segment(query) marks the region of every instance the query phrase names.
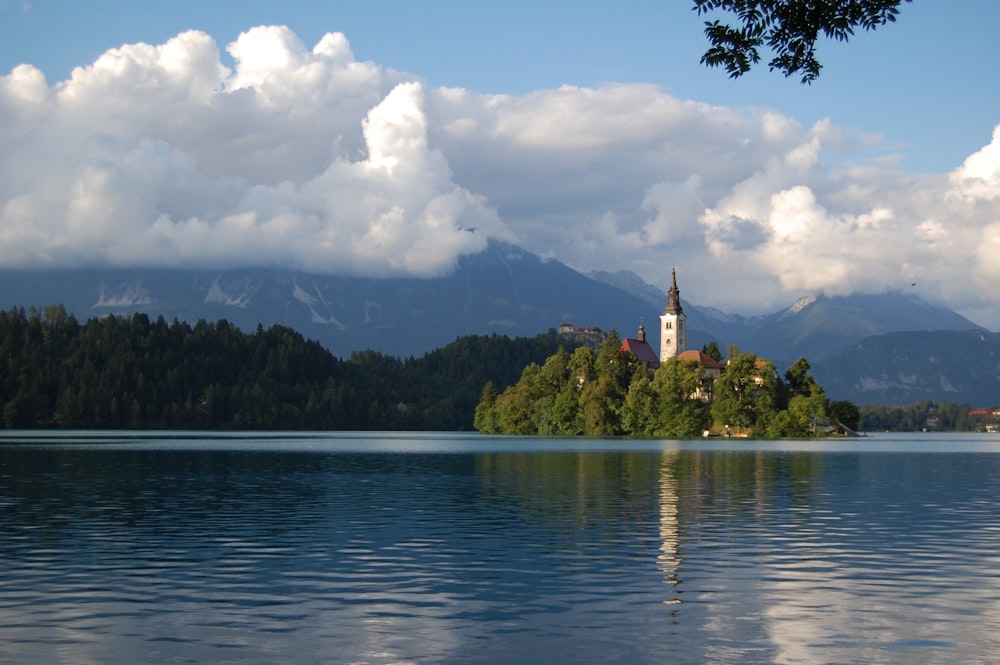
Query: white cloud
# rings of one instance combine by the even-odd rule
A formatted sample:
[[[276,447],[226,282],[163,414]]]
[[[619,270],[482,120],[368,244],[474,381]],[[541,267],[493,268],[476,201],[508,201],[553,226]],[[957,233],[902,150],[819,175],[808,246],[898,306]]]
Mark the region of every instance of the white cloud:
[[[447,159],[428,145],[424,87],[373,65],[355,62],[344,35],[326,35],[311,53],[288,28],[264,27],[250,30],[227,48],[237,63],[232,72],[221,64],[219,50],[207,34],[189,31],[160,46],[136,44],[109,51],[50,90],[38,70],[22,65],[0,81],[0,108],[5,119],[3,173],[12,176],[0,183],[0,264],[7,266],[97,264],[205,265],[278,264],[319,271],[373,274],[435,274],[449,269],[457,256],[483,249],[488,235],[507,235],[495,212],[480,197],[452,183]]]
[[[876,292],[917,283],[923,296],[943,300],[957,307],[973,309],[996,305],[997,262],[990,248],[995,246],[996,228],[993,222],[1000,213],[999,131],[990,145],[974,155],[951,174],[939,176],[910,176],[871,166],[836,169],[816,160],[816,136],[787,153],[782,160],[771,160],[763,171],[739,183],[701,216],[709,249],[717,261],[737,264],[751,280],[774,279],[785,292],[803,291],[842,294],[859,291]]]
[[[288,27],[251,28],[224,49],[233,60],[228,69],[214,40],[203,32],[185,32],[161,45],[133,44],[112,50],[53,86],[31,65],[21,65],[0,79],[0,266],[103,264],[278,265],[330,272],[428,275],[447,270],[459,255],[480,250],[489,235],[503,237],[583,270],[630,268],[663,287],[676,263],[687,300],[739,312],[770,310],[809,292],[879,291],[919,282],[922,295],[977,313],[981,322],[1000,326],[1000,261],[1000,126],[989,143],[949,174],[913,175],[898,171],[896,155],[851,162],[851,150],[878,147],[871,136],[855,136],[825,120],[809,128],[773,110],[723,108],[675,98],[655,86],[638,84],[542,90],[518,97],[482,94],[460,89],[426,89],[417,77],[356,60],[344,34],[327,34],[311,50]]]

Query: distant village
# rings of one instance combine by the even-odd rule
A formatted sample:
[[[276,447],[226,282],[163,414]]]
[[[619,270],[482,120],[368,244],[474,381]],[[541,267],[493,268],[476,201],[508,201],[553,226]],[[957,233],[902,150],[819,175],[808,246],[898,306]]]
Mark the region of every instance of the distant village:
[[[972,418],[983,421],[983,425],[986,432],[1000,432],[1000,408],[996,409],[978,409],[969,411],[968,416]]]

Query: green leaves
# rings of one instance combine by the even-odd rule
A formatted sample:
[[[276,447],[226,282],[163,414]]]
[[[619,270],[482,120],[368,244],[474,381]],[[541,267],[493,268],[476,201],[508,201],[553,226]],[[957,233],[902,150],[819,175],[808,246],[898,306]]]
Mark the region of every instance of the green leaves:
[[[821,34],[827,38],[847,43],[857,26],[869,31],[896,20],[899,5],[909,0],[695,0],[693,10],[700,15],[708,15],[714,12],[727,12],[735,16],[739,27],[734,27],[719,20],[705,21],[705,34],[711,46],[701,58],[701,64],[711,67],[723,67],[731,78],[738,78],[760,62],[760,50],[765,45],[775,55],[768,65],[771,71],[777,70],[787,76],[800,75],[802,84],[810,84],[818,77],[822,67],[816,56],[816,44]]]

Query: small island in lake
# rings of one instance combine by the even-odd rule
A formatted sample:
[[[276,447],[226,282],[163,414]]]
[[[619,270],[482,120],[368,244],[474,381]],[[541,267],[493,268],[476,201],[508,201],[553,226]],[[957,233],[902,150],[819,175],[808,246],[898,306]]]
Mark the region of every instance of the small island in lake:
[[[858,407],[848,401],[830,401],[810,373],[809,361],[801,357],[781,377],[771,361],[731,346],[725,360],[714,341],[701,350],[686,349],[686,320],[674,269],[667,302],[660,319],[660,349],[658,355],[650,348],[642,322],[635,338],[620,339],[614,331],[605,336],[597,352],[584,345],[571,354],[562,347],[541,365],[533,364],[525,368],[519,381],[499,394],[493,384],[486,385],[475,415],[475,428],[484,433],[605,436],[622,435],[688,438],[697,436],[788,437],[856,435],[860,418]]]

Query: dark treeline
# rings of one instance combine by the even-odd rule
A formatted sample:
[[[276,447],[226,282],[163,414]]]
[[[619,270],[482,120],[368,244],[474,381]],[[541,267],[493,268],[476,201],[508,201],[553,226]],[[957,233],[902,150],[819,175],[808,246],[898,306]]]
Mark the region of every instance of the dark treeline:
[[[866,431],[894,431],[901,432],[926,430],[949,431],[984,431],[988,425],[997,423],[997,419],[991,415],[977,415],[969,405],[961,405],[954,403],[941,403],[928,400],[923,400],[907,406],[865,405],[860,407],[860,427]]]
[[[544,360],[561,345],[554,331],[531,338],[510,338],[503,336],[467,336],[420,358],[401,359],[372,351],[355,352],[347,360],[336,358],[319,344],[286,327],[275,326],[246,333],[224,320],[213,323],[152,320],[146,315],[96,317],[82,324],[60,305],[41,309],[0,311],[0,427],[13,428],[451,430],[472,429],[474,410],[486,382],[505,387],[517,381],[524,366]]]

